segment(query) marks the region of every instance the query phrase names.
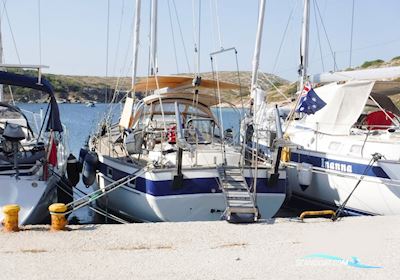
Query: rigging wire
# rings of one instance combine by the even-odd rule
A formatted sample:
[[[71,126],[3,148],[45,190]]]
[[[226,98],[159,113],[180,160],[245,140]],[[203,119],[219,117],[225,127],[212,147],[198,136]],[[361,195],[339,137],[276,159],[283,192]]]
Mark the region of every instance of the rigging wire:
[[[169,17],[170,21],[170,25],[172,38],[173,47],[174,51],[174,55],[175,61],[177,72],[177,73],[181,72],[179,70],[179,66],[178,62],[177,53],[176,47],[175,36],[173,25],[171,9],[170,4],[170,0],[167,0],[168,8]]]
[[[201,0],[199,0],[198,20],[198,44],[197,61],[198,59],[197,65],[198,69],[197,70],[197,74],[200,75],[200,62],[201,44]]]
[[[292,9],[290,13],[284,30],[283,34],[278,51],[277,56],[276,54],[274,65],[272,69],[271,73],[274,73],[275,71],[280,58],[281,51],[285,40],[290,22],[293,16],[293,14],[296,9],[298,5],[298,4],[297,0],[295,3],[296,3],[294,7]]]
[[[195,0],[192,0],[192,14],[193,18],[192,22],[193,26],[194,42],[194,51],[195,57],[194,57],[196,69],[196,75],[199,76],[200,72],[200,37],[201,29],[201,0],[198,0],[198,27],[197,25],[198,30],[196,30],[196,23]]]
[[[216,22],[218,34],[219,42],[221,50],[223,48],[222,39],[220,24],[220,22],[218,10],[218,1],[214,1],[215,5]]]
[[[107,25],[106,46],[106,65],[105,74],[106,80],[108,77],[108,71],[109,65],[108,67],[109,61],[109,39],[110,27],[109,29],[110,23],[110,0],[107,0]],[[105,103],[107,103],[108,99],[108,85],[106,85],[105,92]]]
[[[187,50],[183,36],[183,34],[179,18],[176,5],[175,2],[175,0],[172,0],[172,5],[173,3],[174,10],[176,17],[177,22],[180,35],[182,45],[186,61],[187,67],[187,72],[190,73],[191,71],[189,60],[187,52]]]
[[[350,47],[349,62],[349,68],[351,68],[352,62],[352,54],[353,40],[353,36],[354,22],[355,4],[355,0],[352,0],[352,10],[351,27],[350,43]]]
[[[117,44],[115,54],[114,63],[113,67],[112,72],[113,73],[115,74],[117,66],[118,56],[119,52],[122,27],[124,15],[125,1],[126,0],[122,0],[120,17],[119,28],[117,40]]]
[[[327,32],[324,22],[322,18],[322,17],[317,1],[314,2],[317,9],[318,14],[321,22],[321,24],[323,28],[326,39],[327,40],[330,51],[333,58],[335,57],[335,55],[332,48]],[[334,59],[334,68],[337,69],[338,69],[336,62],[336,59]]]
[[[277,93],[281,95],[287,102],[291,102],[292,100],[281,91],[270,78],[266,73],[262,72],[260,72],[263,77],[264,75],[264,77],[269,84],[275,89]],[[271,76],[274,78],[276,77]]]
[[[6,6],[6,4],[7,0],[3,0],[4,12],[5,13],[8,24],[14,47],[19,64],[21,64],[21,61],[15,38],[12,27],[11,22],[9,18],[8,13]]]
[[[125,82],[125,84],[128,84],[128,80],[126,79],[122,79],[123,76],[124,77],[128,76],[129,69],[129,65],[132,65],[132,60],[129,61],[128,57],[129,57],[130,50],[132,46],[133,38],[133,30],[134,20],[133,20],[129,29],[130,33],[128,37],[129,38],[127,46],[123,60],[124,62],[119,71],[119,74],[117,78],[115,89],[112,99],[110,103],[112,103],[116,102],[117,98],[119,97],[120,91],[119,89],[124,85],[120,85],[121,83],[121,78],[123,82]],[[109,112],[110,115],[113,109],[113,104],[111,104]],[[123,98],[120,99],[119,103],[123,101],[125,99]],[[127,92],[124,97],[129,93]]]
[[[322,47],[320,35],[320,30],[319,26],[318,21],[316,10],[315,4],[316,6],[316,1],[313,1],[314,5],[314,16],[316,25],[317,35],[318,42],[319,48],[319,50],[321,62],[323,72],[325,72],[325,67],[323,57],[322,51]]]

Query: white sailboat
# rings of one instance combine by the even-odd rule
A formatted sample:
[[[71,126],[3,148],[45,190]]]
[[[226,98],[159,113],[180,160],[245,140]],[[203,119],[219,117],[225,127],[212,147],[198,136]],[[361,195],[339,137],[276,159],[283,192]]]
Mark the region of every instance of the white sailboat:
[[[392,80],[400,76],[400,67],[327,73],[312,76],[308,76],[309,0],[305,0],[302,34],[300,77],[300,89],[305,89],[299,96],[296,106],[292,105],[292,112],[285,124],[285,134],[295,146],[290,149],[290,159],[287,164],[289,185],[294,198],[314,203],[323,208],[342,208],[350,214],[364,214],[383,215],[400,214],[400,118],[400,111],[390,98],[400,92],[400,83]],[[312,89],[325,105],[317,111],[306,114],[300,112],[305,107],[298,103],[304,102],[304,97],[310,100],[309,109],[316,105],[316,98],[309,96],[307,92]],[[264,120],[275,120],[268,116],[272,110],[265,109]],[[286,109],[282,107],[281,114]],[[263,145],[268,146],[265,140]]]
[[[57,184],[66,171],[68,152],[64,130],[61,122],[57,103],[51,86],[45,79],[18,74],[0,71],[0,84],[25,87],[41,91],[49,95],[49,103],[46,115],[41,122],[37,122],[38,118],[35,114],[0,101],[0,205],[16,204],[20,206],[19,224],[35,224],[47,221],[49,216],[47,207],[52,203],[57,201]],[[29,66],[18,65],[25,69]],[[1,211],[0,220],[4,219]],[[2,64],[3,69],[9,66]]]
[[[19,215],[19,224],[35,224],[49,222],[48,206],[57,201],[57,185],[66,172],[68,149],[65,129],[60,120],[60,116],[58,107],[51,84],[41,74],[42,69],[48,66],[37,65],[3,64],[3,51],[1,31],[0,26],[0,159],[0,207],[7,205],[17,204],[20,208]],[[11,93],[11,86],[22,87],[37,90],[47,94],[49,101],[45,116],[30,112],[5,102],[3,95],[3,85],[7,85]],[[6,71],[10,69],[32,69],[37,70],[37,76],[29,76]],[[0,210],[0,221],[2,221],[4,213]]]
[[[153,76],[135,84],[138,38],[140,17],[140,0],[137,0],[133,72],[133,89],[137,92],[151,91],[150,95],[134,103],[132,98],[127,98],[119,123],[105,123],[98,133],[91,136],[89,140],[89,151],[81,151],[85,158],[83,174],[85,183],[89,185],[96,181],[96,187],[106,192],[110,185],[120,184],[96,202],[103,207],[120,216],[131,220],[153,222],[164,221],[186,221],[219,220],[224,216],[228,219],[246,216],[246,221],[252,221],[260,218],[270,218],[276,214],[285,199],[286,191],[286,174],[284,170],[276,170],[280,175],[276,181],[269,182],[271,167],[271,162],[258,162],[257,157],[253,160],[245,160],[243,146],[228,143],[224,136],[222,120],[215,117],[210,107],[221,104],[221,98],[209,93],[208,90],[237,89],[237,85],[214,80],[207,80],[199,78],[174,76],[157,76],[156,55],[156,28],[154,16],[152,28],[151,67]],[[158,1],[152,1],[152,16],[156,14]],[[132,175],[136,176],[134,180],[124,181]],[[260,16],[261,24],[264,18]]]

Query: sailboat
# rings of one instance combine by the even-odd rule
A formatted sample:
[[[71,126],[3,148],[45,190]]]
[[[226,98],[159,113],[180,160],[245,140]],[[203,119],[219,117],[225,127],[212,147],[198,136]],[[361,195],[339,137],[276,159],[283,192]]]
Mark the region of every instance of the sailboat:
[[[224,102],[219,95],[219,89],[238,89],[238,85],[217,80],[207,80],[200,77],[158,76],[155,70],[155,42],[157,1],[152,0],[151,53],[151,66],[153,75],[139,82],[135,82],[140,13],[140,0],[136,1],[135,35],[133,73],[133,92],[151,92],[144,99],[134,101],[130,96],[126,98],[125,105],[118,122],[112,122],[110,118],[103,122],[97,133],[90,136],[87,149],[82,149],[80,158],[84,159],[83,176],[84,184],[89,185],[95,183],[95,188],[103,190],[106,194],[97,200],[98,205],[110,212],[128,220],[146,222],[207,221],[225,218],[230,221],[255,221],[260,218],[266,219],[274,216],[284,202],[286,194],[286,172],[280,168],[274,170],[275,180],[270,180],[272,167],[271,162],[259,162],[256,153],[251,159],[245,158],[245,146],[228,142],[224,135],[223,120],[214,115],[211,108]],[[259,22],[263,22],[263,10],[260,17]],[[218,92],[218,97],[209,91]]]
[[[392,79],[400,77],[400,67],[334,72],[312,75],[308,75],[309,9],[309,0],[304,0],[304,7],[301,48],[300,83],[300,92],[296,103],[292,104],[289,116],[283,126],[286,138],[291,140],[290,158],[287,159],[289,187],[294,199],[309,202],[323,209],[339,209],[347,214],[382,215],[400,214],[400,146],[399,137],[400,111],[391,98],[400,93],[400,83]],[[267,117],[273,109],[264,109],[264,120],[275,119]],[[281,117],[288,113],[288,107],[282,107],[280,113]],[[262,145],[269,146],[266,138]]]
[[[19,219],[19,224],[36,224],[46,222],[49,216],[47,207],[52,203],[57,201],[57,185],[66,171],[68,151],[66,137],[63,133],[65,129],[62,125],[58,107],[51,84],[39,73],[42,66],[22,65],[9,65],[1,64],[2,69],[19,67],[24,68],[38,68],[38,76],[34,77],[10,72],[0,71],[0,84],[34,89],[48,94],[49,102],[46,114],[40,123],[36,121],[40,118],[34,114],[4,102],[0,102],[0,206],[11,204],[16,204],[20,206]],[[0,220],[4,219],[1,211]]]
[[[1,30],[0,26],[0,207],[17,204],[20,208],[18,221],[20,225],[47,223],[49,218],[48,206],[58,200],[58,184],[66,173],[68,150],[66,129],[61,123],[59,110],[52,86],[42,75],[42,69],[48,67],[40,65],[3,64],[3,48]],[[25,110],[16,106],[14,102],[8,104],[3,97],[3,85],[7,85],[11,94],[12,86],[36,90],[48,95],[48,105],[45,115],[39,114]],[[0,221],[3,221],[4,212],[0,210]],[[30,75],[26,75],[23,69],[29,69]]]

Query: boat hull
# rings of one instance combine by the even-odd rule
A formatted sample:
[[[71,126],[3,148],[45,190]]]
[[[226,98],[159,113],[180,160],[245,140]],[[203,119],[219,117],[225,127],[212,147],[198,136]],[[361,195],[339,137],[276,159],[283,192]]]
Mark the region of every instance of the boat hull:
[[[293,166],[287,168],[289,187],[293,196],[320,205],[320,207],[335,208],[343,204],[355,187],[368,165],[369,161],[365,159],[358,159],[323,153],[319,153],[314,151],[293,151],[290,164]],[[394,176],[400,176],[400,162],[382,160],[375,164],[367,172],[365,176],[349,199],[345,207],[349,214],[382,215],[393,215],[400,214],[400,181]],[[313,165],[313,174],[310,186],[300,186],[299,181],[299,168],[295,166],[301,162],[309,163]]]
[[[220,220],[226,208],[226,200],[218,185],[218,172],[215,168],[194,168],[183,170],[184,181],[181,188],[173,188],[173,178],[174,170],[157,170],[149,171],[140,176],[133,182],[122,186],[102,197],[97,202],[101,207],[130,220],[148,222],[207,221]],[[272,218],[280,208],[286,198],[286,171],[280,171],[280,178],[274,186],[268,186],[266,169],[260,169],[257,181],[257,189],[256,202],[262,219]],[[123,177],[134,173],[137,169],[103,158],[101,163],[97,177],[97,188],[103,189],[108,185]],[[250,169],[244,172],[247,180],[251,184]]]
[[[20,205],[19,218],[19,225],[36,224],[49,223],[50,219],[48,208],[49,205],[57,201],[57,185],[58,179],[53,176],[47,181],[41,181],[37,180],[33,177],[21,177],[17,180],[14,178],[6,177],[8,178],[0,177],[0,186],[5,186],[0,189],[0,205],[15,204]],[[0,222],[4,217],[2,211],[0,214]]]

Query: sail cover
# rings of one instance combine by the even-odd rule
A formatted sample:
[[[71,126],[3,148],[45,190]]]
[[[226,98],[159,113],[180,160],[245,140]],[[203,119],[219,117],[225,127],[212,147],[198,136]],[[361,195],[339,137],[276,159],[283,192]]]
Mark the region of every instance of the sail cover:
[[[333,83],[314,89],[318,95],[327,105],[313,115],[306,116],[305,123],[314,129],[322,133],[334,135],[348,135],[352,126],[357,120],[364,108],[375,82],[371,81],[349,81],[348,83],[342,84]]]
[[[49,81],[43,78],[41,80],[41,84],[38,83],[38,78],[9,72],[0,71],[0,84],[29,88],[45,92],[49,94],[50,98],[50,104],[49,102],[50,110],[49,116],[46,127],[47,132],[51,130],[61,132],[63,131],[62,125],[60,119],[59,109],[54,94],[53,88]]]
[[[396,66],[394,67],[377,68],[371,69],[367,69],[347,71],[331,72],[318,74],[310,76],[310,81],[314,83],[325,83],[345,81],[354,80],[387,80],[396,78],[400,77],[400,66]]]

